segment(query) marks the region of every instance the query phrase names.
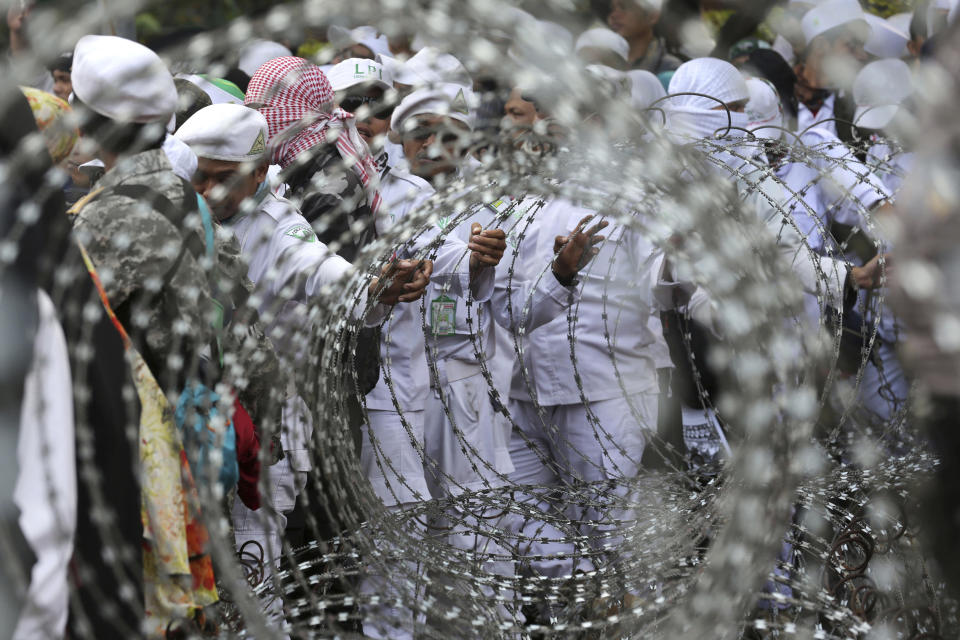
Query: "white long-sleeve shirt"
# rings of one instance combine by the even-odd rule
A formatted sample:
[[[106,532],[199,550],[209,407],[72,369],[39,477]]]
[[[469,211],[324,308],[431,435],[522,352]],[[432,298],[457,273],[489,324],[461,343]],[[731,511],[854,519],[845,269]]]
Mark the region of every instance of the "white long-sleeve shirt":
[[[307,314],[310,301],[326,292],[352,269],[352,265],[319,241],[310,225],[292,203],[267,192],[256,211],[245,215],[238,214],[223,222],[223,227],[233,233],[239,242],[242,254],[248,264],[248,277],[256,286],[252,301],[257,307],[267,333],[280,353],[293,358],[303,351],[306,336],[304,329],[308,324]],[[379,324],[389,310],[380,304],[372,306],[364,319],[367,325]],[[366,289],[364,285],[353,312],[360,315],[366,307]]]
[[[598,254],[579,276],[579,298],[569,310],[526,337],[523,363],[515,369],[510,394],[513,399],[529,400],[535,392],[538,404],[546,406],[581,403],[583,395],[588,401],[600,401],[643,392],[652,393],[658,390],[656,367],[661,363],[658,346],[662,340],[651,331],[650,316],[657,307],[654,294],[663,266],[662,256],[642,235],[612,223],[603,233],[607,236]],[[553,241],[556,235],[567,235],[589,211],[563,201],[556,201],[548,215],[542,215],[543,224],[533,249],[545,267],[553,257]],[[574,335],[571,356],[570,332]]]
[[[834,222],[860,228],[864,226],[863,212],[888,199],[890,194],[882,179],[856,158],[852,150],[828,130],[816,126],[801,137],[800,141],[811,153],[806,156],[778,167],[777,174],[785,186],[791,214],[796,221],[800,232],[806,237],[811,248],[818,253],[824,253],[830,244],[827,237],[830,225]]]

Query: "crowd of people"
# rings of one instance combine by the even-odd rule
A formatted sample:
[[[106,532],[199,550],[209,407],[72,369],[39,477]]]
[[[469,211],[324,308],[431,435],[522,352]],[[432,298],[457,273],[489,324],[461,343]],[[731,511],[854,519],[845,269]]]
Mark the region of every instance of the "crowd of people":
[[[816,392],[824,394],[820,421],[838,461],[853,461],[864,433],[893,453],[905,446],[910,382],[899,355],[907,330],[887,303],[892,243],[876,223],[890,213],[912,168],[920,71],[955,18],[956,2],[920,2],[914,12],[880,19],[853,0],[791,0],[777,10],[772,38],[744,37],[725,50],[673,44],[658,31],[659,0],[611,0],[590,24],[579,15],[564,25],[513,9],[514,33],[490,36],[491,50],[394,35],[389,24],[329,28],[329,47],[310,57],[294,55],[291,44],[255,38],[203,61],[166,61],[144,44],[114,35],[83,35],[30,86],[4,88],[3,325],[18,327],[3,375],[19,436],[9,466],[17,473],[3,532],[22,563],[15,638],[170,636],[224,630],[215,605],[241,588],[213,540],[226,534],[240,560],[256,549],[268,585],[297,544],[347,535],[365,520],[350,496],[371,495],[388,514],[412,513],[431,500],[441,506],[411,530],[471,558],[478,571],[506,578],[518,574],[563,580],[630,559],[618,545],[637,496],[630,479],[645,471],[677,467],[702,478],[716,472],[742,438],[717,403],[730,381],[709,353],[737,333],[750,309],[732,303],[704,280],[710,252],[734,251],[683,212],[699,206],[768,241],[783,278],[784,317],[764,319],[829,344],[826,357],[812,341],[787,345],[767,358],[816,362]],[[409,603],[426,595],[373,573],[354,585],[363,602],[355,612],[367,637],[413,638],[426,614]],[[504,620],[544,621],[556,616],[556,605],[527,606],[520,612],[485,585]],[[10,9],[11,69],[24,57],[29,6]],[[624,168],[615,157],[641,157],[651,175],[618,174],[593,185],[581,176]],[[341,470],[357,464],[367,484],[340,493]],[[263,605],[265,620],[283,620],[282,600]],[[627,588],[623,611],[650,595]],[[416,576],[416,558],[395,570]]]

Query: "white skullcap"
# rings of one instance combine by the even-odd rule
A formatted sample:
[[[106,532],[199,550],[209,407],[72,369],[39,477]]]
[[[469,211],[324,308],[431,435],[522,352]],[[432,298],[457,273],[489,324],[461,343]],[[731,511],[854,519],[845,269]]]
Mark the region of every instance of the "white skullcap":
[[[607,28],[595,28],[583,32],[576,41],[575,50],[578,54],[583,48],[594,48],[612,51],[626,62],[629,58],[629,43],[621,36],[615,32]]]
[[[670,81],[668,94],[678,94],[688,92],[703,94],[716,99],[693,95],[683,95],[671,98],[666,102],[669,107],[690,107],[704,109],[713,109],[722,105],[749,99],[749,92],[745,81],[738,69],[728,62],[715,58],[706,57],[694,59],[683,64],[677,69]]]
[[[401,64],[394,77],[395,83],[417,87],[423,87],[438,84],[455,84],[465,87],[473,87],[473,81],[465,66],[453,55],[442,52],[434,47],[426,46],[405,62]]]
[[[909,38],[910,29],[910,25],[912,21],[913,14],[909,12],[905,13],[901,13],[893,15],[887,18],[887,22],[898,31],[908,35]]]
[[[898,30],[887,21],[872,14],[865,13],[864,17],[872,30],[864,46],[865,51],[879,58],[900,58],[907,54],[907,45],[909,38],[908,34]]]
[[[279,43],[265,40],[254,40],[242,48],[239,55],[238,68],[250,77],[265,63],[271,60],[282,57],[293,56],[292,52],[286,47]]]
[[[391,55],[388,39],[373,26],[361,26],[351,30],[337,25],[332,25],[327,32],[328,41],[338,49],[343,49],[356,44],[362,45],[368,48],[374,57],[378,55]]]
[[[900,59],[886,59],[873,62],[865,66],[858,74],[853,85],[853,94],[856,107],[854,118],[854,124],[859,127],[876,130],[885,128],[895,117],[903,101],[913,93],[914,89],[912,74],[908,65]]]
[[[796,60],[796,52],[795,52],[792,44],[782,35],[778,34],[770,48],[779,54],[792,67]]]
[[[638,109],[647,109],[654,103],[666,96],[666,92],[661,82],[653,73],[643,70],[632,70],[625,73],[631,84],[631,101],[634,107]]]
[[[773,140],[780,140],[783,135],[783,114],[781,100],[775,88],[767,79],[755,78],[748,78],[746,82],[750,97],[745,109],[749,123],[747,128],[758,137]]]
[[[334,91],[342,91],[354,86],[364,84],[386,90],[393,88],[393,77],[383,64],[374,60],[359,58],[351,58],[334,65],[326,74],[328,79]]]
[[[473,91],[469,88],[454,84],[442,84],[434,88],[417,90],[405,97],[395,109],[391,121],[391,129],[399,134],[403,132],[403,125],[409,118],[425,114],[446,116],[463,122],[472,130],[475,124],[477,100]]]
[[[217,86],[204,77],[194,74],[182,74],[177,74],[176,78],[184,79],[196,85],[200,88],[210,97],[212,104],[221,104],[225,103],[232,104],[243,104],[243,100]]]
[[[850,23],[859,22],[865,22],[864,11],[857,0],[830,0],[816,6],[806,13],[801,21],[801,25],[807,46],[816,37],[832,29]]]
[[[172,76],[157,54],[139,43],[113,36],[88,35],[80,39],[75,48],[71,76],[74,94],[92,110],[115,121],[140,123],[159,122],[165,123],[177,109],[178,95]]]
[[[265,157],[268,126],[265,117],[256,110],[243,106],[231,104],[218,104],[203,108],[190,117],[173,136],[188,145],[198,157],[216,160],[235,162],[256,161]]]

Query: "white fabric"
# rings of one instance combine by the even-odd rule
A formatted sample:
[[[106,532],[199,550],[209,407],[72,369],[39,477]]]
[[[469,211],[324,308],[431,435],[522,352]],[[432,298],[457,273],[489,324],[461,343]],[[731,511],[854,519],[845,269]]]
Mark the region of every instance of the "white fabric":
[[[910,29],[910,25],[913,16],[912,12],[906,12],[893,15],[887,18],[887,22],[898,31],[908,35],[909,38]]]
[[[407,85],[417,88],[426,87],[443,83],[455,84],[465,87],[473,87],[473,82],[471,76],[460,60],[448,53],[444,53],[433,47],[424,47],[404,63],[398,63],[398,69],[395,73],[394,81],[399,84]]]
[[[908,32],[900,31],[888,21],[869,13],[865,13],[864,17],[872,30],[864,46],[865,51],[880,58],[900,58],[907,55],[907,44],[909,40]]]
[[[654,103],[666,96],[666,92],[661,82],[653,73],[643,70],[632,70],[625,72],[631,83],[631,101],[634,107],[638,109],[647,109]]]
[[[244,106],[229,104],[218,104],[208,106],[194,113],[178,130],[174,137],[189,146],[198,157],[229,162],[256,162],[265,156],[268,136],[268,127],[265,117],[259,112]]]
[[[671,97],[664,101],[667,114],[667,128],[675,135],[697,138],[709,138],[719,134],[731,137],[742,137],[746,133],[730,127],[745,129],[748,122],[746,114],[725,110],[723,105],[750,99],[750,95],[745,79],[732,64],[715,58],[700,58],[681,64],[671,79],[668,93]],[[674,95],[689,92],[704,95]]]
[[[806,13],[801,21],[801,25],[806,42],[808,46],[814,38],[830,30],[843,25],[860,21],[865,21],[864,12],[857,0],[829,0],[818,5]]]
[[[775,39],[771,47],[775,51],[783,57],[786,62],[792,66],[793,66],[796,60],[796,54],[792,44],[782,35],[778,34]]]
[[[34,341],[33,360],[24,384],[17,452],[18,474],[13,494],[14,501],[20,512],[19,525],[36,558],[23,607],[13,635],[16,640],[64,637],[69,605],[68,568],[72,555],[77,513],[77,488],[75,456],[75,429],[70,364],[66,341],[51,300],[43,291],[37,291],[39,321]]]
[[[187,181],[191,181],[198,168],[198,160],[196,154],[185,144],[173,136],[167,134],[163,144],[162,149],[171,165],[172,169],[177,176]]]
[[[579,299],[575,305],[573,350],[576,356],[576,370],[571,357],[569,313],[562,313],[525,337],[524,360],[515,368],[510,393],[512,399],[527,400],[534,393],[542,405],[570,404],[585,399],[592,403],[634,393],[654,393],[658,387],[655,365],[651,350],[658,341],[650,329],[648,319],[657,306],[653,293],[662,267],[662,258],[644,237],[611,222],[603,232],[607,238],[596,257],[580,274]],[[552,261],[554,237],[569,233],[589,211],[561,201],[552,201],[538,213],[539,228],[536,236],[524,238],[522,249],[528,269],[537,272],[523,274],[533,279]]]
[[[914,89],[912,73],[908,65],[900,59],[884,59],[867,64],[858,74],[853,84],[853,94],[856,105],[854,123],[859,127],[877,130],[885,128],[895,117],[899,109],[899,105],[913,93]]]
[[[504,455],[497,451],[500,439],[493,428],[494,410],[490,400],[488,385],[476,363],[476,373],[457,380],[442,379],[428,396],[424,413],[424,435],[426,454],[426,478],[432,494],[438,498],[461,493],[470,490],[480,490],[501,485],[506,482],[497,475],[510,472],[512,468],[498,469],[497,462]],[[438,362],[442,376],[445,363]]]
[[[804,103],[799,103],[798,108],[798,117],[797,134],[811,128],[815,125],[830,132],[833,136],[837,135],[836,123],[834,119],[834,110],[836,98],[836,94],[830,94],[815,115]]]
[[[248,276],[257,287],[251,301],[255,302],[266,329],[279,354],[292,359],[306,352],[308,333],[307,311],[310,299],[325,292],[352,268],[349,262],[329,250],[327,246],[318,240],[309,224],[292,203],[267,192],[256,211],[245,215],[238,214],[222,223],[223,227],[234,234],[249,265]],[[379,323],[386,315],[387,309],[377,304],[366,319],[368,324]],[[358,306],[364,305],[365,297]]]
[[[622,36],[608,28],[596,28],[585,31],[578,37],[574,48],[577,53],[586,48],[601,49],[613,52],[627,63],[629,56],[629,44]]]
[[[373,56],[382,55],[391,55],[388,38],[372,26],[361,26],[350,30],[334,24],[327,31],[328,41],[338,49],[343,49],[353,45],[358,44],[366,47],[371,51]]]
[[[396,108],[391,119],[391,129],[395,132],[402,133],[404,129],[404,123],[413,116],[428,114],[433,115],[443,115],[462,122],[472,130],[476,121],[476,108],[478,104],[477,98],[472,89],[454,84],[443,84],[431,89],[423,89],[415,91],[404,98]]]
[[[293,54],[290,49],[279,43],[265,40],[254,40],[243,47],[240,52],[238,63],[237,67],[251,78],[263,64],[271,60],[282,57],[292,56]]]
[[[363,439],[361,453],[361,466],[377,497],[388,507],[425,501],[431,497],[424,473],[423,455],[424,439],[424,411],[404,411],[402,415],[395,410],[367,409],[368,422],[363,429]]]
[[[867,153],[867,162],[882,180],[888,191],[894,196],[899,192],[905,178],[912,169],[915,159],[915,153],[902,151],[895,154],[888,143],[881,141],[871,145]]]
[[[231,104],[244,105],[243,99],[237,97],[214,84],[207,79],[199,75],[193,74],[177,74],[176,78],[186,79],[199,87],[210,97],[212,104]]]
[[[356,58],[351,58],[334,65],[326,74],[328,79],[334,91],[342,91],[356,85],[365,84],[387,90],[392,88],[394,80],[392,72],[383,63],[368,59]]]
[[[656,431],[658,416],[658,394],[654,392],[621,396],[588,404],[541,405],[542,415],[530,400],[511,400],[510,412],[518,424],[512,435],[510,450],[516,469],[509,477],[517,486],[542,485],[562,488],[582,482],[598,483],[590,501],[596,505],[586,509],[577,505],[577,500],[567,502],[566,515],[571,522],[581,522],[581,533],[595,550],[605,543],[616,549],[619,536],[609,534],[611,525],[593,524],[597,522],[628,521],[634,517],[631,513],[602,506],[616,494],[623,503],[631,502],[622,483],[611,489],[602,481],[636,476],[648,436]],[[519,518],[515,516],[509,521],[513,528],[536,540],[530,543],[532,553],[565,553],[566,557],[532,561],[531,566],[538,574],[554,577],[571,575],[575,570],[590,571],[593,563],[578,556],[592,549],[578,548],[569,542],[570,535],[560,535],[555,528],[531,518],[518,525]],[[528,493],[518,492],[514,499],[534,504],[543,512],[557,507]]]
[[[157,122],[165,123],[177,108],[178,96],[172,76],[157,54],[139,43],[113,36],[88,35],[80,39],[75,47],[71,77],[74,94],[92,110],[115,121],[140,123]]]
[[[750,99],[745,108],[745,112],[749,121],[747,128],[757,137],[773,140],[778,140],[782,138],[784,131],[782,130],[783,122],[782,104],[775,88],[768,80],[759,78],[750,78],[746,81],[750,95]]]

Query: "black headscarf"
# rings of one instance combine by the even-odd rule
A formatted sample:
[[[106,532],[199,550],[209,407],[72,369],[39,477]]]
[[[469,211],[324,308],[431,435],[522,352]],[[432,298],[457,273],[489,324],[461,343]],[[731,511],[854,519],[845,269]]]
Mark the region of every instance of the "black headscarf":
[[[771,49],[757,49],[750,53],[743,67],[745,71],[766,79],[772,83],[780,96],[785,113],[795,120],[798,114],[798,106],[795,92],[796,76],[793,70],[780,54]]]

